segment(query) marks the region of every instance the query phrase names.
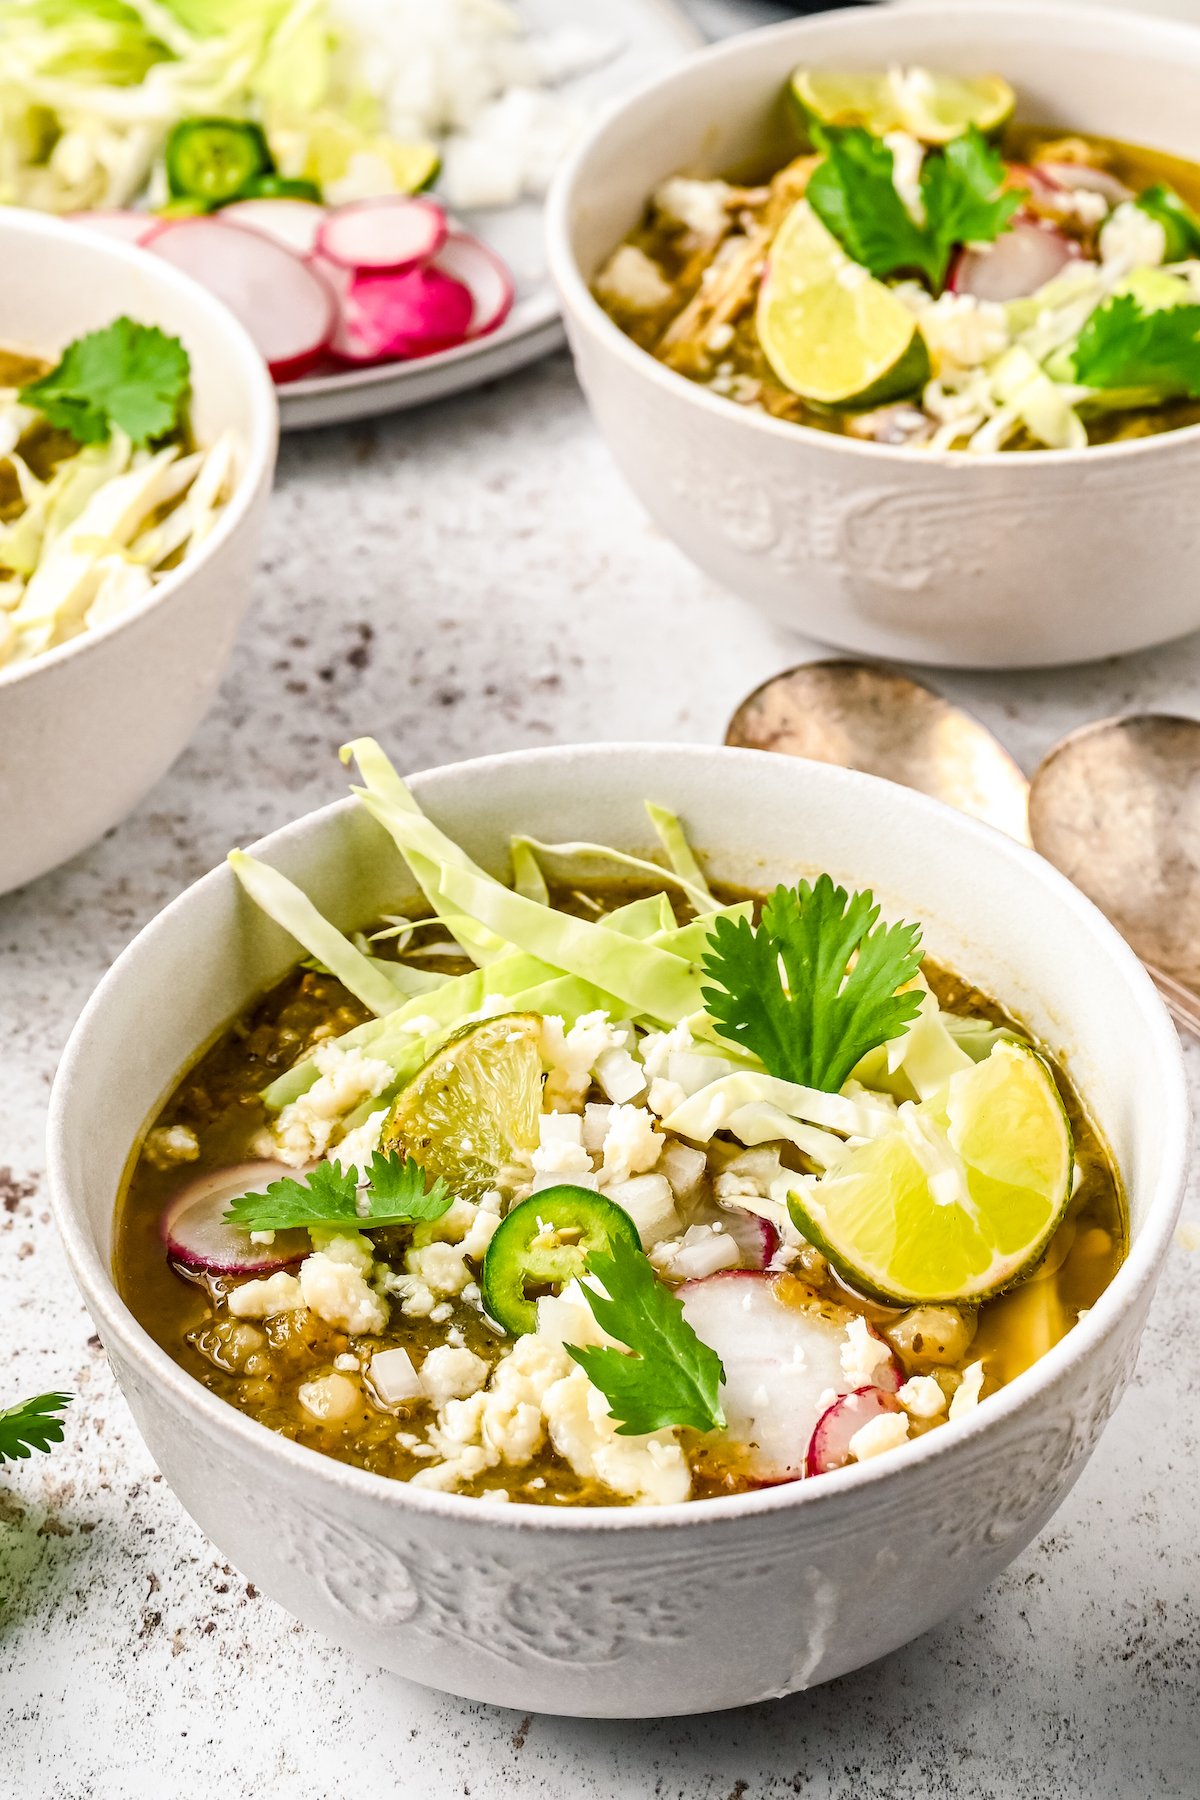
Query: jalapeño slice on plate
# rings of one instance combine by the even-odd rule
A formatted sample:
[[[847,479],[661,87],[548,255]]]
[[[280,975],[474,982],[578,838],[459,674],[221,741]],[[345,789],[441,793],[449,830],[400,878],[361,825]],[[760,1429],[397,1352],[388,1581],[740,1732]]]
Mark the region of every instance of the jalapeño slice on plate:
[[[493,1236],[484,1258],[480,1283],[487,1313],[511,1335],[524,1335],[537,1329],[537,1297],[560,1291],[568,1282],[582,1275],[592,1252],[610,1250],[614,1240],[621,1238],[640,1251],[640,1239],[634,1222],[622,1208],[588,1188],[565,1184],[541,1190],[512,1208]]]

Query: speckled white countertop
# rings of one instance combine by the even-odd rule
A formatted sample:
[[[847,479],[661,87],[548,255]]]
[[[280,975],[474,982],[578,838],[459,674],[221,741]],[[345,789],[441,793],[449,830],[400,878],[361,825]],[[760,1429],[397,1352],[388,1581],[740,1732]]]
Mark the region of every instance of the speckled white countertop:
[[[227,850],[344,791],[334,749],[351,734],[376,733],[404,768],[519,746],[611,737],[716,741],[742,693],[809,650],[703,580],[653,528],[617,477],[561,357],[502,385],[425,412],[286,442],[255,603],[218,706],[178,765],[131,819],[71,865],[0,904],[0,1399],[62,1386],[76,1391],[65,1443],[50,1457],[0,1470],[0,1800],[189,1800],[203,1791],[273,1800],[406,1796],[573,1800],[783,1800],[933,1800],[1148,1800],[1197,1794],[1200,1763],[1200,1560],[1194,1510],[1200,1467],[1195,1344],[1200,1335],[1200,1259],[1174,1251],[1152,1313],[1138,1375],[1091,1465],[1053,1524],[977,1606],[881,1664],[803,1697],[709,1719],[624,1725],[531,1718],[447,1699],[353,1663],[245,1584],[185,1516],[143,1449],[70,1281],[47,1214],[42,1143],[45,1101],[59,1048],[91,987],[136,929]],[[1028,768],[1066,728],[1124,709],[1198,710],[1200,639],[1118,664],[1049,674],[937,678],[1000,733]]]

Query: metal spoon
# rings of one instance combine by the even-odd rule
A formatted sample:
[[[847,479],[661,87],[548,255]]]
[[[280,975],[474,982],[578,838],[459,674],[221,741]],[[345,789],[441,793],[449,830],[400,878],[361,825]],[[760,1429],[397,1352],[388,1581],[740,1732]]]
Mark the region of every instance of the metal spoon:
[[[1036,847],[1104,910],[1142,957],[1177,1023],[1200,1035],[1200,934],[1200,721],[1154,717],[1103,722],[1069,736],[1048,755],[1030,783],[998,740],[977,719],[928,688],[897,671],[846,659],[802,665],[767,681],[738,706],[725,733],[728,744],[798,755],[875,774],[934,796]]]

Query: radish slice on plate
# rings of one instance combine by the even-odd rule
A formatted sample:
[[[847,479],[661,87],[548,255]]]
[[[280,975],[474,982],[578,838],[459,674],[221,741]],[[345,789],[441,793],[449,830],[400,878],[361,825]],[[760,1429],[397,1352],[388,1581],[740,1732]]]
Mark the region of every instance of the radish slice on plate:
[[[310,369],[331,341],[336,321],[335,300],[328,285],[314,268],[275,240],[247,227],[210,216],[163,221],[147,240],[147,247],[191,276],[227,305],[249,332],[277,382],[292,379]]]
[[[847,1310],[811,1301],[791,1302],[786,1296],[789,1278],[729,1270],[677,1288],[685,1316],[699,1337],[720,1356],[726,1373],[721,1392],[729,1443],[740,1451],[739,1463],[755,1481],[770,1485],[803,1477],[808,1448],[817,1424],[830,1405],[830,1398],[848,1391],[841,1361],[846,1323],[853,1315]]]
[[[359,364],[416,358],[460,344],[468,334],[474,305],[470,289],[435,267],[423,267],[400,274],[361,274],[350,279],[341,297],[341,315],[330,348],[342,361]]]
[[[223,1215],[233,1200],[248,1192],[263,1192],[269,1183],[284,1177],[296,1177],[296,1169],[271,1162],[253,1162],[203,1175],[186,1184],[162,1213],[161,1232],[169,1258],[192,1269],[221,1274],[254,1274],[284,1268],[301,1260],[312,1248],[307,1232],[297,1230],[277,1231],[271,1244],[254,1244],[248,1231],[225,1222]]]
[[[953,266],[948,284],[953,292],[968,294],[980,300],[1005,302],[1033,294],[1082,254],[1077,243],[1051,227],[1025,218],[1016,218],[1011,228],[985,249],[961,251]]]
[[[432,267],[466,285],[472,297],[473,308],[466,336],[475,338],[496,330],[503,322],[514,304],[515,290],[510,272],[499,256],[480,240],[465,233],[451,232],[434,260]]]
[[[316,247],[320,256],[342,268],[357,272],[401,272],[431,261],[447,240],[447,223],[442,209],[430,200],[399,195],[365,200],[340,206],[326,215],[317,233]]]
[[[898,1413],[903,1410],[893,1395],[877,1387],[863,1387],[840,1397],[823,1413],[813,1432],[806,1459],[806,1471],[809,1476],[823,1474],[848,1465],[853,1460],[850,1453],[850,1441],[862,1427],[885,1413]]]
[[[141,244],[159,227],[160,221],[150,213],[116,210],[98,210],[72,213],[67,216],[76,222],[128,243]]]
[[[303,257],[311,255],[315,249],[318,233],[326,216],[326,209],[314,202],[287,198],[263,198],[234,202],[220,209],[222,221],[234,223],[261,233]]]

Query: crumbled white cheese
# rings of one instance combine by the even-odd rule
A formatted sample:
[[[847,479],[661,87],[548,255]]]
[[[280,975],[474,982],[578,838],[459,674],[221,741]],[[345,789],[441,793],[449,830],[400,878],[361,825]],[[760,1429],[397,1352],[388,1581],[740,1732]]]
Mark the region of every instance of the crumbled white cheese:
[[[693,1048],[694,1040],[687,1021],[683,1021],[666,1032],[648,1032],[642,1039],[639,1047],[647,1077],[651,1080],[667,1076],[670,1060],[673,1054],[688,1052]]]
[[[369,1285],[367,1278],[373,1267],[373,1256],[370,1244],[357,1234],[321,1234],[318,1238],[322,1245],[300,1265],[299,1283],[305,1304],[326,1322],[353,1334],[374,1334],[385,1330],[388,1319],[388,1302]]]
[[[384,1107],[372,1112],[364,1123],[344,1135],[337,1146],[336,1159],[344,1171],[356,1170],[361,1180],[366,1178],[374,1152],[379,1148],[383,1125],[388,1115],[388,1109]]]
[[[1121,266],[1131,270],[1136,267],[1161,265],[1166,255],[1166,235],[1162,224],[1132,202],[1122,202],[1113,211],[1102,227],[1099,237],[1099,250],[1102,263],[1107,267]]]
[[[341,1120],[365,1100],[376,1097],[394,1078],[389,1063],[365,1056],[356,1046],[341,1046],[335,1039],[317,1044],[312,1059],[319,1076],[306,1093],[282,1108],[273,1130],[277,1155],[283,1160],[297,1167],[324,1155]]]
[[[249,1281],[231,1289],[227,1297],[227,1305],[230,1313],[241,1319],[266,1319],[283,1312],[297,1309],[305,1305],[300,1283],[296,1276],[286,1271],[281,1270],[265,1278]]]
[[[907,1416],[903,1413],[883,1412],[862,1426],[850,1439],[848,1449],[852,1459],[862,1462],[900,1446],[907,1440],[909,1426]]]
[[[976,1408],[979,1402],[984,1376],[984,1367],[982,1361],[977,1361],[967,1366],[963,1372],[962,1379],[951,1400],[949,1408],[949,1419],[953,1421],[964,1416]]]
[[[872,1332],[866,1320],[856,1316],[846,1326],[846,1340],[840,1348],[840,1359],[843,1372],[850,1385],[855,1388],[875,1385],[879,1368],[891,1362],[891,1352],[887,1344]]]
[[[730,199],[733,191],[723,180],[702,180],[676,176],[662,182],[653,194],[653,206],[663,218],[682,225],[697,237],[710,242],[720,237],[728,226]]]
[[[938,1416],[946,1407],[946,1396],[940,1384],[933,1375],[917,1375],[909,1378],[898,1390],[897,1399],[912,1418],[926,1419]]]
[[[687,1500],[691,1490],[690,1472],[673,1427],[645,1436],[620,1436],[603,1394],[591,1384],[582,1368],[575,1367],[544,1393],[543,1410],[551,1443],[581,1478],[597,1480],[617,1494],[647,1504],[668,1504]]]
[[[312,1417],[325,1424],[341,1424],[355,1412],[361,1401],[359,1386],[343,1373],[330,1372],[300,1385],[296,1395],[300,1404]]]
[[[626,1046],[625,1028],[614,1026],[605,1011],[595,1011],[580,1018],[567,1030],[561,1017],[550,1015],[542,1017],[540,1044],[542,1059],[548,1071],[543,1098],[547,1108],[557,1111],[580,1111],[592,1079],[592,1072],[598,1060],[606,1051]]]
[[[946,291],[919,312],[918,322],[936,374],[941,377],[948,371],[962,371],[979,367],[999,356],[1009,346],[1010,338],[1005,307],[997,302],[979,299],[972,295]]]
[[[607,1192],[611,1184],[626,1181],[632,1176],[651,1170],[657,1162],[664,1143],[662,1135],[655,1130],[655,1118],[647,1108],[625,1104],[617,1104],[612,1107],[602,1146],[603,1162],[602,1184]]]
[[[340,1372],[351,1373],[359,1371],[360,1367],[359,1357],[350,1352],[343,1352],[334,1357],[334,1368]]]
[[[635,245],[623,244],[611,256],[595,278],[595,288],[602,297],[632,312],[652,312],[672,301],[673,290],[656,263]]]
[[[148,1135],[143,1146],[143,1156],[156,1169],[165,1170],[177,1165],[194,1161],[199,1157],[200,1148],[196,1133],[189,1127],[179,1124],[152,1130]]]
[[[475,1279],[468,1261],[480,1262],[500,1222],[498,1213],[481,1206],[474,1210],[465,1202],[457,1202],[436,1225],[445,1229],[451,1214],[460,1209],[447,1234],[458,1241],[443,1241],[440,1237],[431,1242],[419,1241],[426,1235],[422,1227],[414,1231],[414,1246],[405,1257],[405,1271],[432,1296],[463,1295]],[[412,1300],[423,1307],[423,1297],[416,1289],[402,1299],[402,1311],[418,1317]],[[463,1212],[467,1217],[466,1229],[460,1229]],[[431,1316],[433,1301],[424,1316]]]
[[[487,1383],[490,1368],[483,1359],[468,1349],[451,1347],[447,1345],[431,1349],[421,1367],[420,1380],[422,1389],[435,1406],[442,1407],[451,1399],[463,1399],[475,1393]]]
[[[518,1339],[510,1352],[495,1369],[486,1388],[464,1399],[446,1401],[428,1437],[442,1461],[415,1476],[414,1484],[447,1492],[502,1462],[516,1467],[531,1460],[546,1440],[542,1402],[547,1389],[575,1366],[561,1345],[532,1332]]]
[[[662,1119],[682,1105],[687,1097],[682,1087],[677,1083],[663,1077],[656,1077],[650,1084],[648,1096],[648,1104],[651,1111]]]

